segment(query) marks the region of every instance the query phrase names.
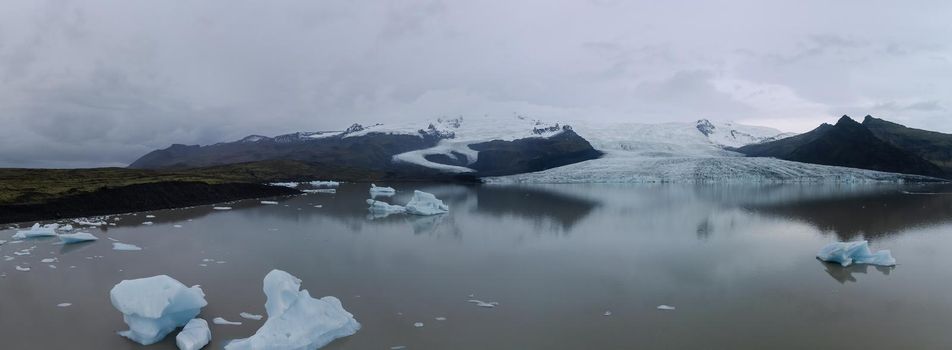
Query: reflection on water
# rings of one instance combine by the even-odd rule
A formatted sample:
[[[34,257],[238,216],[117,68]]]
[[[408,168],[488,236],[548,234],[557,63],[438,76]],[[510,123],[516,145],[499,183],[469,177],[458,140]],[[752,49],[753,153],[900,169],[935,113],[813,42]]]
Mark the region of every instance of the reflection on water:
[[[838,185],[683,186],[679,185],[558,185],[478,186],[396,183],[397,195],[376,198],[394,204],[406,205],[415,189],[431,192],[451,206],[449,214],[425,217],[404,215],[368,216],[365,200],[371,197],[364,184],[343,184],[337,192],[275,198],[279,205],[261,205],[257,199],[230,203],[231,211],[215,211],[209,206],[117,216],[116,225],[93,230],[100,242],[62,247],[49,238],[1,245],[0,272],[0,349],[140,349],[113,332],[123,329],[121,317],[109,304],[108,290],[120,280],[167,273],[187,284],[201,284],[210,303],[201,316],[237,319],[240,312],[264,313],[260,279],[272,268],[281,268],[301,278],[314,296],[336,295],[364,326],[355,336],[329,344],[328,349],[384,349],[404,345],[409,349],[659,349],[948,348],[952,335],[941,327],[952,321],[952,283],[942,272],[951,270],[952,195],[907,194],[951,192],[942,186]],[[901,265],[894,268],[846,267],[816,261],[815,251],[832,239],[870,239],[875,249],[890,249]],[[262,323],[245,319],[243,326],[212,326],[215,349],[230,339],[249,336]],[[111,239],[144,247],[138,252],[113,252]],[[496,309],[482,309],[465,301],[474,298],[500,302]],[[151,349],[175,349],[171,337]],[[659,304],[675,305],[676,311],[658,312]],[[12,254],[36,245],[30,256]],[[17,265],[32,267],[30,272],[15,271]],[[0,239],[7,239],[12,231],[0,231]],[[74,304],[67,308],[56,308],[62,301]],[[57,257],[51,265],[40,260]]]

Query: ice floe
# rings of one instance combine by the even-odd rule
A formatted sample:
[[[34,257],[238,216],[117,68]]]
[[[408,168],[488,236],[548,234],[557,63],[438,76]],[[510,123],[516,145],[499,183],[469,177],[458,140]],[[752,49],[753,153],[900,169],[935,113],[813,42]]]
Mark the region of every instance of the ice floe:
[[[264,317],[261,315],[253,314],[245,312],[241,312],[240,315],[243,318],[253,320],[260,320]]]
[[[389,194],[393,194],[397,191],[394,188],[390,187],[379,187],[374,184],[371,184],[370,190],[369,190],[371,194],[384,195]]]
[[[199,318],[194,318],[188,322],[176,337],[176,345],[181,350],[196,350],[200,349],[209,343],[211,339],[211,332],[206,320]]]
[[[260,201],[260,204],[271,205],[275,205],[280,204],[276,201]]]
[[[321,193],[334,194],[336,193],[336,189],[331,188],[329,189],[308,189],[301,191],[303,192],[312,194],[315,193]]]
[[[355,334],[360,328],[360,324],[354,319],[353,315],[345,310],[337,298],[329,296],[318,299],[311,297],[307,290],[300,290],[301,280],[281,270],[271,270],[264,279],[264,292],[267,298],[265,305],[268,318],[259,330],[251,337],[233,341],[226,345],[226,350],[259,349],[316,349],[322,347],[335,339]]]
[[[275,182],[267,184],[271,186],[285,187],[294,188],[298,187],[299,183],[297,182]]]
[[[154,223],[150,221],[145,221],[147,222],[143,222],[142,225],[153,225]]]
[[[215,206],[214,208],[213,206],[213,210],[231,210],[232,208],[233,207],[223,206]]]
[[[31,270],[31,268],[29,267],[22,267],[16,264],[15,269],[18,271],[26,272]]]
[[[312,181],[308,183],[314,187],[319,187],[334,188],[339,187],[340,183],[337,181]]]
[[[176,280],[166,275],[160,275],[151,277],[122,281],[113,287],[110,292],[110,298],[113,306],[122,313],[124,322],[129,326],[129,330],[119,332],[119,334],[143,345],[148,345],[158,342],[176,328],[183,326],[198,315],[202,307],[207,306],[202,289],[197,286],[188,287]]]
[[[500,304],[497,302],[485,302],[480,300],[474,299],[469,299],[471,300],[467,300],[467,302],[475,304],[477,306],[485,308],[494,308]]]
[[[867,241],[855,241],[853,242],[838,242],[830,243],[821,248],[817,254],[817,258],[823,261],[837,263],[844,267],[854,264],[868,264],[882,266],[892,266],[896,265],[896,261],[892,256],[890,250],[881,250],[874,253],[870,250]]]
[[[119,242],[114,242],[113,245],[113,250],[122,251],[137,251],[142,250],[142,248],[132,244],[123,243]]]
[[[666,310],[671,311],[676,310],[676,307],[667,305],[660,305],[656,307],[659,310]]]
[[[59,259],[55,258],[45,258],[40,260],[42,261],[40,262],[45,263],[52,263],[57,261]]]
[[[219,325],[242,325],[242,323],[241,322],[237,322],[229,321],[221,317],[217,317],[213,319],[213,323]]]
[[[41,237],[47,237],[56,236],[57,233],[54,231],[60,226],[57,224],[49,224],[41,226],[39,223],[35,223],[29,230],[21,230],[12,236],[13,239],[23,239]]]
[[[157,216],[153,215],[149,214],[151,215],[147,215],[144,217],[149,218],[154,218]]]
[[[58,306],[56,307],[62,307],[60,308],[67,307],[68,307],[72,305],[72,303],[60,303],[56,305]]]
[[[424,323],[420,322],[415,322],[413,327],[420,328],[424,327]]]
[[[398,205],[392,205],[385,202],[379,201],[372,199],[367,199],[366,202],[369,206],[368,210],[372,213],[377,214],[395,214],[402,213],[406,212],[406,208],[402,206]]]
[[[98,238],[91,234],[86,232],[79,232],[71,234],[61,234],[57,237],[62,241],[63,244],[73,244],[77,243],[93,241],[98,240]]]
[[[443,201],[436,198],[433,194],[417,190],[415,190],[412,199],[406,204],[406,211],[408,214],[421,215],[435,215],[448,212],[449,208]]]

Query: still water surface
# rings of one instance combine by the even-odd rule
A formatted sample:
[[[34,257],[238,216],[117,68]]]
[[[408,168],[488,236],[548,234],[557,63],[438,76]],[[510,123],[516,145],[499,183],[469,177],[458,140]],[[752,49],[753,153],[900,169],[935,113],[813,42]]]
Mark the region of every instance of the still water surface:
[[[114,333],[125,328],[120,314],[110,305],[108,290],[120,280],[167,274],[188,285],[201,284],[209,303],[200,316],[244,322],[241,326],[212,325],[213,349],[221,348],[229,339],[248,337],[264,322],[239,318],[240,311],[264,315],[262,279],[274,267],[298,276],[313,296],[336,295],[364,327],[355,335],[333,342],[326,349],[505,349],[794,349],[816,348],[871,349],[952,348],[952,193],[948,187],[862,185],[690,186],[554,185],[538,186],[389,184],[401,191],[387,202],[404,204],[416,188],[433,193],[450,205],[450,214],[430,217],[368,217],[364,201],[369,197],[365,184],[344,184],[336,193],[277,198],[279,205],[260,205],[257,199],[232,203],[232,211],[215,211],[209,206],[120,216],[117,226],[89,231],[100,237],[99,242],[65,247],[48,238],[1,245],[0,256],[15,257],[0,264],[0,340],[2,349],[142,349]],[[827,241],[869,239],[873,249],[890,249],[900,264],[894,268],[840,267],[818,262],[813,255]],[[142,251],[113,251],[109,238],[141,246]],[[495,309],[480,308],[465,301],[472,298],[500,303]],[[150,349],[174,349],[174,334]],[[17,256],[13,252],[36,245],[31,255]],[[40,260],[57,257],[54,269]],[[660,304],[676,306],[674,311],[657,310]],[[0,239],[9,239],[12,230],[0,231]],[[15,270],[17,265],[32,267],[27,273]]]

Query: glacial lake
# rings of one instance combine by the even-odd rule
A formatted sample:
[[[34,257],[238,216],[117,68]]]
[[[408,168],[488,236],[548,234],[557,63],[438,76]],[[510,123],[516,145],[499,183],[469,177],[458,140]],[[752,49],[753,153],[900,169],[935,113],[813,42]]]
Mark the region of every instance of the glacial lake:
[[[952,187],[940,185],[490,185],[392,184],[399,192],[383,201],[404,205],[415,189],[431,192],[451,206],[449,214],[426,217],[396,215],[376,219],[366,212],[367,184],[342,184],[336,194],[320,193],[277,198],[278,205],[263,205],[259,199],[227,203],[234,209],[220,212],[209,206],[118,215],[117,225],[84,230],[99,237],[100,241],[63,247],[50,238],[0,244],[0,276],[0,349],[141,349],[115,332],[128,328],[110,303],[109,290],[121,280],[166,274],[188,285],[201,285],[209,304],[200,315],[210,323],[214,342],[207,348],[220,349],[228,340],[250,336],[265,322],[240,318],[239,313],[265,314],[261,279],[275,267],[297,276],[314,297],[336,295],[363,326],[357,334],[331,343],[326,349],[564,349],[901,349],[949,348],[952,341]],[[814,259],[819,248],[830,241],[868,239],[873,250],[890,249],[899,263],[893,268],[830,265]],[[115,251],[109,238],[141,247],[142,251]],[[175,349],[174,334],[148,349]],[[244,323],[240,326],[211,324],[215,316]],[[499,303],[495,308],[479,308],[468,299]],[[3,230],[0,239],[9,240],[14,230]],[[672,305],[676,310],[658,310],[659,305]],[[27,256],[14,254],[35,246]]]

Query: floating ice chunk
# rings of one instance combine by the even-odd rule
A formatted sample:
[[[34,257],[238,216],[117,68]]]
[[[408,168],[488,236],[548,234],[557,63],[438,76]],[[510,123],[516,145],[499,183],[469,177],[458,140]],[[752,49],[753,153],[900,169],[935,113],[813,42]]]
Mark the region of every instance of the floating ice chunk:
[[[608,310],[606,310],[603,314],[603,316],[611,316],[613,314],[612,311]]]
[[[142,248],[135,245],[118,242],[114,242],[113,245],[113,250],[122,251],[137,251],[142,250]]]
[[[312,181],[308,183],[314,187],[319,187],[334,188],[339,187],[340,182],[334,181]]]
[[[60,230],[65,231],[71,231],[75,228],[72,225],[68,224],[65,225],[59,228]]]
[[[180,350],[196,350],[200,349],[209,343],[211,339],[211,333],[207,321],[200,318],[194,318],[188,322],[176,337],[176,344]]]
[[[487,308],[493,308],[499,305],[499,303],[497,302],[485,302],[480,300],[474,299],[469,299],[471,300],[467,300],[467,302],[476,304],[476,306]]]
[[[355,334],[360,328],[360,324],[342,306],[337,298],[329,296],[318,299],[312,298],[307,290],[300,290],[301,280],[281,270],[271,270],[264,279],[264,292],[268,298],[265,305],[268,318],[259,330],[251,337],[234,341],[226,345],[227,350],[255,349],[259,350],[274,349],[316,349],[322,347],[335,339]]]
[[[253,320],[260,320],[264,317],[261,315],[253,314],[245,312],[241,312],[240,315],[243,318]]]
[[[40,261],[43,263],[52,263],[57,261],[59,259],[55,258],[45,258]]]
[[[445,321],[448,319],[445,317],[435,317],[435,320],[440,321]]]
[[[399,346],[394,346],[390,347],[390,350],[400,350],[405,349],[408,347],[406,346],[401,345]]]
[[[147,222],[143,222],[142,225],[153,225],[154,223],[150,221],[145,221]]]
[[[229,321],[221,317],[217,317],[213,319],[213,323],[215,324],[222,325],[242,325],[242,323],[240,322],[235,322]]]
[[[29,267],[22,267],[18,265],[16,265],[15,268],[18,271],[27,272],[25,271],[29,271],[32,269]]]
[[[291,188],[295,188],[298,187],[299,183],[297,182],[275,182],[273,183],[269,183],[270,186],[287,187]]]
[[[98,240],[98,238],[93,235],[89,233],[83,232],[79,232],[71,234],[62,234],[57,237],[61,240],[63,244],[71,244],[92,241]]]
[[[402,206],[396,205],[392,205],[385,202],[379,201],[372,199],[367,199],[366,203],[370,205],[368,209],[371,213],[384,214],[395,214],[402,213],[406,212],[406,208]]]
[[[448,212],[450,208],[432,194],[423,191],[415,190],[412,198],[406,206],[406,212],[410,214],[419,215],[435,215]]]
[[[123,314],[124,321],[131,329],[118,333],[142,345],[149,345],[159,341],[176,328],[184,325],[194,318],[207,303],[204,298],[204,293],[199,286],[187,287],[180,282],[166,275],[160,275],[151,277],[131,280],[124,280],[114,286],[110,292],[111,304]]]
[[[173,224],[173,228],[182,228],[183,226],[179,224],[175,224],[174,226]]]
[[[153,215],[149,214],[151,215],[147,215],[144,217],[149,218],[154,218],[157,216]]]
[[[233,207],[223,206],[216,206],[212,208],[215,210],[231,210],[232,208]]]
[[[883,266],[892,266],[896,265],[896,261],[891,255],[890,250],[882,250],[872,253],[869,248],[867,241],[856,241],[852,242],[838,242],[830,243],[820,249],[817,258],[823,261],[837,263],[844,267],[848,266],[854,263],[859,264],[867,264]]]
[[[271,205],[275,205],[280,204],[276,201],[260,201],[260,204]]]
[[[420,328],[424,327],[424,323],[420,322],[416,322],[415,324],[414,322],[414,327],[419,328]]]
[[[60,308],[67,307],[68,307],[72,305],[71,303],[61,303],[56,305],[58,306],[56,307],[62,307]]]
[[[50,224],[42,226],[38,223],[35,223],[29,230],[22,230],[18,232],[11,237],[14,239],[23,239],[39,237],[47,237],[56,236],[55,230],[60,225],[56,224]]]
[[[371,194],[393,194],[397,191],[394,188],[390,187],[379,187],[374,184],[371,184],[370,191]]]
[[[661,310],[675,310],[677,309],[673,306],[665,305],[660,305],[656,307],[658,308],[656,309]]]
[[[303,190],[303,192],[308,193],[323,193],[334,194],[336,193],[336,189],[330,188],[332,189],[313,189]]]
[[[79,218],[81,219],[74,219],[73,222],[74,223],[78,225],[85,226],[102,226],[106,225],[106,222],[100,221],[93,221],[83,218]]]
[[[8,242],[6,241],[8,240],[0,240],[0,245],[2,245]]]

